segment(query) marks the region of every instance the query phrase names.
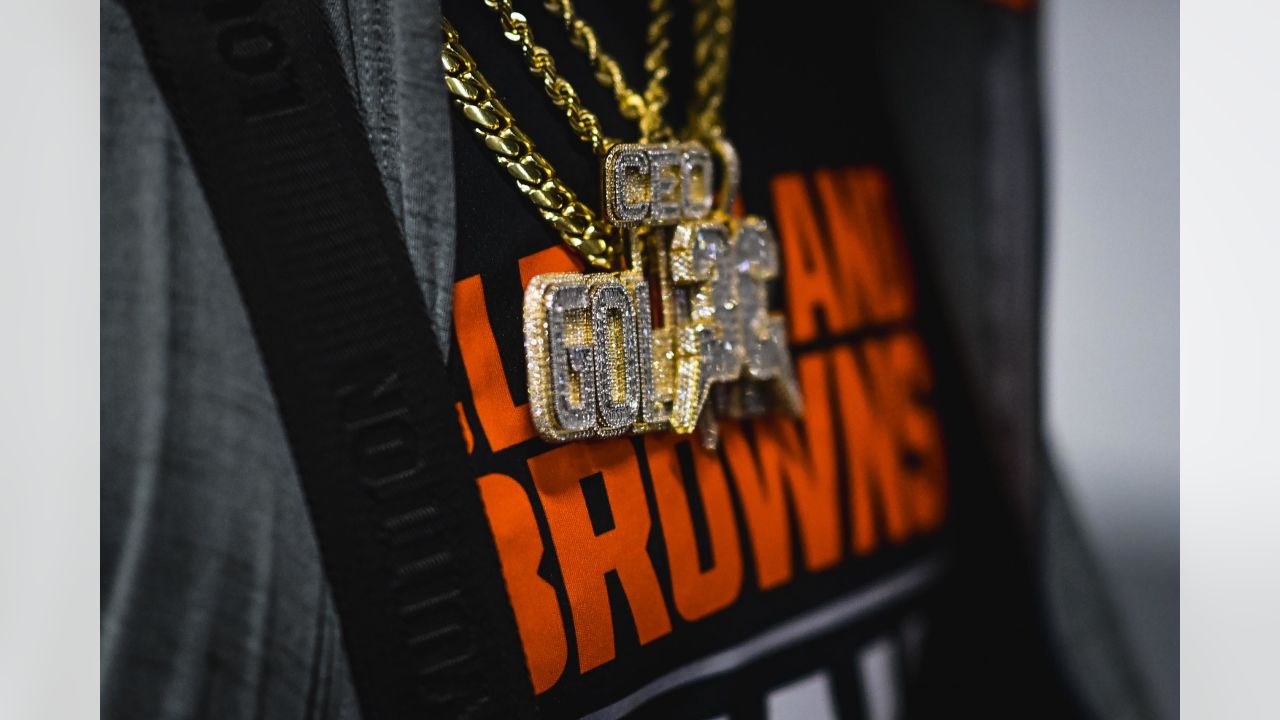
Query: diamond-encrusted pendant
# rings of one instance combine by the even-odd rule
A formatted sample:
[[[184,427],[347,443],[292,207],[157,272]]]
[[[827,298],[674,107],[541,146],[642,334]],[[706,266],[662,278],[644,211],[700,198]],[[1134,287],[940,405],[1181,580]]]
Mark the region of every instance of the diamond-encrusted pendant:
[[[786,321],[782,314],[770,312],[768,306],[768,286],[779,274],[777,239],[765,220],[753,215],[734,222],[735,270],[737,274],[737,302],[736,313],[742,346],[740,374],[734,390],[739,397],[730,404],[729,415],[736,417],[748,417],[761,414],[768,409],[750,397],[763,382],[781,407],[797,417],[802,413],[802,400],[787,343]]]
[[[555,442],[666,430],[686,434],[698,431],[705,446],[714,448],[718,435],[717,416],[750,417],[778,407],[799,415],[802,403],[786,341],[785,319],[768,311],[768,284],[778,275],[778,242],[762,218],[731,219],[727,208],[737,190],[737,157],[731,145],[719,138],[713,146],[725,169],[725,185],[714,193],[712,153],[697,143],[617,145],[604,161],[606,214],[614,224],[630,229],[630,269],[618,272],[548,274],[534,277],[524,296],[524,332],[530,406],[536,429],[544,439]],[[655,308],[651,279],[656,280],[658,304]]]
[[[689,220],[701,219],[711,211],[714,201],[713,165],[710,152],[698,143],[620,144],[609,149],[603,164],[603,193],[606,219],[617,227],[666,226]]]
[[[665,427],[670,410],[669,394],[655,383],[655,347],[652,324],[649,284],[640,272],[627,271],[612,273],[553,273],[534,277],[524,296],[524,332],[530,406],[536,428],[546,440],[559,441],[653,431]]]
[[[715,447],[716,414],[737,418],[757,416],[777,405],[798,416],[803,408],[787,345],[785,319],[768,311],[768,285],[778,274],[778,243],[766,222],[756,216],[739,220],[707,221],[680,224],[672,237],[670,253],[676,360],[676,399],[671,418],[672,429],[683,434],[699,429],[707,446]],[[708,407],[707,403],[717,386],[715,408]]]

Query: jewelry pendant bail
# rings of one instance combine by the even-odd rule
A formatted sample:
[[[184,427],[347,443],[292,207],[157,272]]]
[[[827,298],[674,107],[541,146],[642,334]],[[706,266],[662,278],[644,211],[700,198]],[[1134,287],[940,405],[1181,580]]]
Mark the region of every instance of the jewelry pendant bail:
[[[735,147],[722,134],[709,138],[706,142],[712,153],[718,160],[721,167],[721,181],[716,193],[716,210],[727,216],[732,214],[733,205],[738,195],[740,182],[740,160]]]

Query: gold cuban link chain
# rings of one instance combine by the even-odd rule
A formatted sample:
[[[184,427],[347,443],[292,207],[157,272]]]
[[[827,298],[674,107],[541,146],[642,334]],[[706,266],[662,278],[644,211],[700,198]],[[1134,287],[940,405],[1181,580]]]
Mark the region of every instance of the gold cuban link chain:
[[[531,201],[541,215],[560,235],[564,242],[581,253],[592,266],[608,270],[617,264],[621,248],[613,239],[613,229],[596,216],[556,175],[551,165],[538,153],[532,140],[516,126],[514,118],[498,99],[495,90],[479,71],[475,62],[462,45],[457,31],[445,18],[442,22],[444,37],[441,54],[447,88],[456,104],[473,127],[474,132],[513,179],[521,193]]]
[[[630,269],[614,273],[541,275],[532,282],[525,295],[524,326],[530,405],[539,434],[550,441],[671,429],[684,435],[701,427],[704,446],[716,446],[716,413],[706,406],[713,385],[720,387],[731,417],[767,409],[756,383],[768,382],[786,408],[797,414],[802,405],[786,345],[785,321],[767,312],[767,282],[776,275],[776,247],[766,224],[755,217],[733,222],[726,211],[737,180],[736,155],[724,137],[721,119],[733,9],[732,0],[703,0],[696,23],[696,105],[690,109],[690,137],[715,144],[727,170],[719,210],[703,221],[711,204],[687,193],[689,178],[710,178],[710,158],[698,142],[673,145],[660,113],[666,102],[668,0],[653,0],[645,67],[651,76],[640,106],[613,59],[601,53],[593,31],[577,17],[569,0],[545,0],[561,17],[595,69],[597,80],[613,89],[626,115],[639,113],[642,145],[619,145],[601,132],[597,118],[583,106],[571,84],[559,75],[549,53],[535,43],[525,18],[512,9],[510,0],[484,0],[501,18],[505,37],[519,46],[531,73],[540,78],[551,101],[562,108],[578,136],[604,157],[607,217],[631,228]],[[577,205],[576,218],[594,221],[594,216],[563,186],[499,102],[459,43],[456,31],[446,25],[445,65],[451,93],[486,144],[553,226],[559,214],[547,208]],[[648,283],[643,275],[645,235],[666,224],[678,224],[671,243],[653,243],[652,265],[658,272],[664,322],[660,329],[651,327]],[[630,191],[626,169],[640,181],[649,181],[649,195],[640,203],[629,199],[611,206],[609,187]],[[596,220],[602,252],[600,268],[613,268],[617,253],[605,253],[616,227]],[[571,349],[595,359],[580,367],[563,363],[572,337],[590,337],[590,345],[574,344]],[[568,311],[591,306],[589,331]],[[535,192],[541,179],[555,192],[548,196]],[[621,350],[606,342],[616,333],[623,339]],[[557,227],[571,246],[579,239]],[[683,313],[676,312],[681,296],[688,305]],[[574,395],[574,372],[583,389]],[[679,186],[669,175],[679,173]]]
[[[693,19],[694,51],[694,84],[684,139],[706,145],[720,158],[724,174],[716,195],[716,208],[722,217],[726,216],[737,187],[739,171],[736,151],[725,137],[721,115],[726,89],[735,10],[735,0],[697,0]],[[596,32],[577,12],[572,0],[545,0],[544,7],[559,18],[569,34],[573,45],[583,52],[594,70],[597,81],[612,91],[623,115],[640,121],[643,142],[671,142],[676,136],[661,115],[667,100],[665,81],[670,73],[666,58],[669,45],[667,29],[671,16],[669,0],[649,0],[650,20],[646,35],[649,48],[643,61],[650,80],[643,97],[626,82],[616,60],[601,50]],[[623,220],[610,215],[609,220],[617,222]]]

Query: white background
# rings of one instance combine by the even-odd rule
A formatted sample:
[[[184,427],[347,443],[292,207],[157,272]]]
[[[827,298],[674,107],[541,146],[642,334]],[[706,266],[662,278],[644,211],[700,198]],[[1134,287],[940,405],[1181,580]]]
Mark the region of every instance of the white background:
[[[98,704],[99,570],[99,428],[98,59],[99,35],[96,3],[79,0],[10,0],[0,3],[0,327],[0,571],[0,719],[23,720],[96,717]]]

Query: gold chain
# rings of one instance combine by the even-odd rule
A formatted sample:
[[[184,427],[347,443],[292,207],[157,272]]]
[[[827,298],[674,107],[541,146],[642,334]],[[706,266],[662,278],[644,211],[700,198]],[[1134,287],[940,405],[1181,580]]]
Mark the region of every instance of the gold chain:
[[[499,14],[505,38],[518,45],[530,73],[540,79],[544,90],[553,103],[564,111],[565,116],[576,135],[583,141],[589,144],[596,154],[602,156],[618,141],[604,135],[596,115],[584,106],[572,84],[558,72],[550,52],[535,42],[525,16],[515,11],[509,0],[484,0],[485,4]]]
[[[559,17],[570,35],[572,44],[585,53],[595,72],[596,79],[604,86],[612,90],[621,112],[626,119],[639,120],[643,141],[667,141],[675,136],[661,115],[668,98],[665,85],[669,72],[666,56],[669,45],[666,29],[671,17],[669,0],[649,0],[650,21],[646,33],[648,48],[643,64],[650,78],[643,95],[635,91],[626,81],[616,61],[601,50],[595,32],[587,22],[579,16],[571,0],[545,0],[544,5],[548,10]]]
[[[556,175],[552,167],[537,151],[532,140],[515,125],[514,118],[498,99],[495,90],[477,69],[475,62],[462,45],[456,29],[445,18],[442,22],[444,37],[441,54],[447,88],[465,117],[472,123],[474,133],[493,153],[496,160],[514,180],[519,190],[532,202],[539,213],[560,235],[564,242],[582,253],[593,266],[609,270],[616,265],[621,248],[613,239],[613,228],[596,216]]]
[[[666,53],[670,43],[666,32],[671,16],[669,0],[649,0],[650,22],[647,29],[646,38],[649,49],[644,60],[644,66],[650,78],[644,94],[647,107],[640,123],[643,142],[670,140],[672,134],[661,115],[668,98],[665,88],[665,81],[669,74]]]
[[[581,252],[593,266],[608,269],[616,265],[622,250],[612,227],[601,219],[566,186],[526,134],[522,132],[461,43],[457,30],[445,19],[443,25],[445,40],[441,51],[447,88],[475,132],[541,215],[560,234],[565,243]],[[650,21],[646,34],[649,49],[643,61],[650,78],[643,97],[628,86],[616,61],[601,50],[593,29],[577,15],[571,0],[545,0],[546,8],[559,16],[570,33],[573,44],[586,54],[599,82],[612,90],[624,116],[640,122],[642,141],[669,141],[674,135],[661,115],[668,98],[664,84],[669,74],[667,28],[671,18],[669,0],[649,0]],[[725,88],[735,0],[699,0],[694,20],[696,80],[688,134],[692,137],[716,138],[723,132],[720,114]],[[603,134],[597,116],[584,106],[572,84],[558,73],[550,52],[535,42],[526,18],[512,7],[510,0],[483,0],[500,18],[505,38],[518,45],[530,72],[540,79],[547,95],[564,113],[576,135],[601,156],[618,141]]]
[[[584,53],[594,72],[598,82],[612,91],[623,116],[630,120],[638,121],[648,113],[648,104],[645,98],[629,86],[616,60],[601,49],[594,29],[578,15],[572,0],[546,0],[544,4],[547,10],[559,17],[570,36],[572,44]]]
[[[570,34],[572,43],[586,54],[599,82],[612,90],[624,117],[639,121],[643,141],[665,141],[674,138],[662,115],[668,96],[664,85],[670,71],[665,57],[668,46],[667,29],[671,16],[668,0],[649,0],[651,18],[646,35],[649,49],[643,62],[649,78],[643,97],[629,86],[615,60],[601,50],[595,32],[577,13],[571,0],[545,0],[547,9],[559,16]],[[518,45],[530,72],[541,79],[544,90],[555,105],[563,110],[575,133],[600,156],[618,141],[604,135],[596,115],[584,107],[573,85],[558,72],[550,52],[536,43],[526,17],[514,9],[510,0],[484,0],[485,4],[499,14],[505,38]]]
[[[690,113],[688,134],[693,137],[712,138],[721,136],[724,132],[721,114],[727,82],[735,7],[735,0],[699,0],[696,4],[693,26],[695,40],[694,57],[695,79]]]

